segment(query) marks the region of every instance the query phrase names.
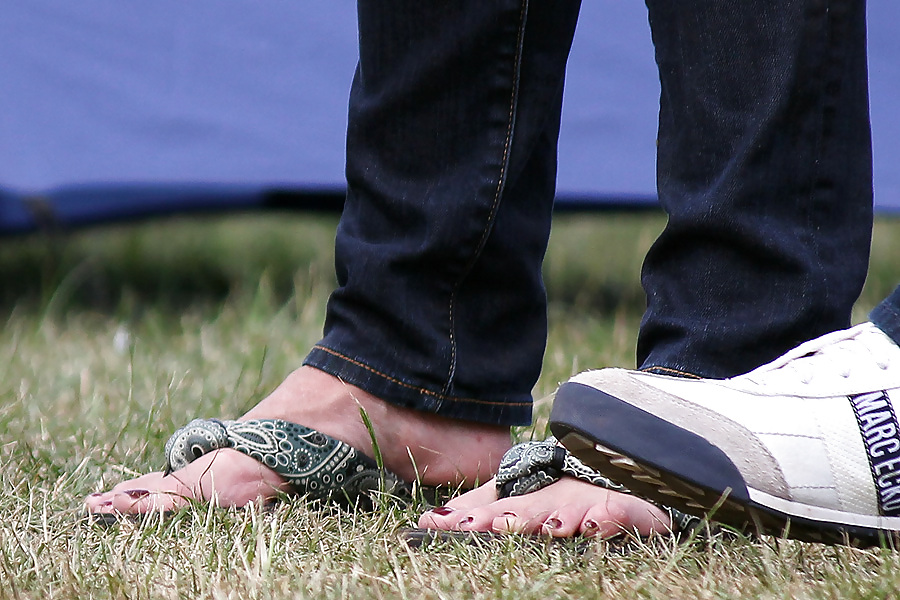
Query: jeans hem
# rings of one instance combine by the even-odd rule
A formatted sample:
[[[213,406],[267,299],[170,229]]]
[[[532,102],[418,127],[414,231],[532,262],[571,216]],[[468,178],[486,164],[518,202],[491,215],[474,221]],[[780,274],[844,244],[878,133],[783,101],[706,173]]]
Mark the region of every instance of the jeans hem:
[[[870,314],[870,321],[874,324],[894,341],[895,344],[900,345],[900,287],[897,287],[892,294],[878,305]]]
[[[310,351],[303,364],[320,370],[358,387],[391,404],[449,418],[495,425],[513,426],[530,425],[532,416],[532,399],[530,395],[515,395],[482,399],[453,396],[418,385],[401,380],[368,365],[362,361],[322,345],[317,345]]]

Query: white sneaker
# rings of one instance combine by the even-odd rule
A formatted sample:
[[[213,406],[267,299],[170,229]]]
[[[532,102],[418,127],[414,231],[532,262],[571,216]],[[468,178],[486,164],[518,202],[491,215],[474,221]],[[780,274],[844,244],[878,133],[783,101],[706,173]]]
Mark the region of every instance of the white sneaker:
[[[636,493],[693,514],[711,513],[714,520],[740,528],[749,526],[759,532],[815,541],[873,544],[890,543],[900,529],[900,427],[892,402],[900,400],[900,347],[871,323],[829,334],[799,346],[778,359],[744,375],[724,380],[679,378],[619,369],[583,372],[559,388],[551,417],[551,432],[578,458]]]

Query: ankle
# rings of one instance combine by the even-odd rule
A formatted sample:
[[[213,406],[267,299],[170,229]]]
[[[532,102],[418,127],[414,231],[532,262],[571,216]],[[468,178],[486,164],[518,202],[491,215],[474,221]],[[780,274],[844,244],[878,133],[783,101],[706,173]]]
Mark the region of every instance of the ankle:
[[[365,411],[373,430],[385,467],[408,482],[418,477],[426,484],[472,484],[491,478],[503,454],[510,445],[509,428],[457,420],[394,405],[318,369],[304,366],[291,373],[271,394],[243,416],[240,420],[278,418],[311,427],[353,446],[365,454],[374,456],[372,437],[360,413]]]

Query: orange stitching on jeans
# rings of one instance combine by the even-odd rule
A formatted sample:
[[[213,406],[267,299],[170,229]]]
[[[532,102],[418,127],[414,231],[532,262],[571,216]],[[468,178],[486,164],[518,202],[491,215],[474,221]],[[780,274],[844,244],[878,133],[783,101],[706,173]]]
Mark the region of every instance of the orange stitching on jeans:
[[[672,368],[659,366],[652,366],[639,369],[641,372],[645,372],[659,374],[666,374],[677,375],[685,378],[696,379],[702,379],[702,377],[692,373]]]
[[[409,384],[377,370],[365,364],[331,349],[320,345],[315,345],[314,348],[346,361],[356,366],[364,369],[397,385],[443,400],[450,400],[456,402],[462,402],[489,405],[522,406],[530,406],[531,402],[511,402],[489,401],[451,396],[433,392],[423,388]]]

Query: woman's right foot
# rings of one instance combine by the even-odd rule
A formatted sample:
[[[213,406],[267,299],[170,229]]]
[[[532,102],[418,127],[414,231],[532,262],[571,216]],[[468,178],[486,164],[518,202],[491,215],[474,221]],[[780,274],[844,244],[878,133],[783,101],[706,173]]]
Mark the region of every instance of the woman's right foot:
[[[499,499],[494,482],[490,482],[422,515],[418,527],[451,531],[471,531],[504,533],[541,534],[555,537],[594,536],[608,538],[627,532],[645,536],[653,532],[668,532],[671,526],[668,515],[657,507],[635,496],[617,492],[569,477],[564,477],[553,484],[531,493]]]
[[[359,411],[364,408],[373,427],[385,468],[407,481],[418,479],[425,485],[471,486],[489,479],[497,469],[501,457],[510,445],[509,428],[455,420],[394,406],[313,367],[302,367],[293,373],[274,391],[240,419],[281,419],[307,426],[347,443],[369,456],[373,455],[371,437]],[[84,499],[88,510],[95,513],[135,513],[176,508],[191,500],[213,502],[221,506],[242,506],[254,501],[266,501],[289,489],[279,474],[244,454],[229,448],[208,453],[172,474],[152,473],[120,483],[108,491],[93,494]]]

